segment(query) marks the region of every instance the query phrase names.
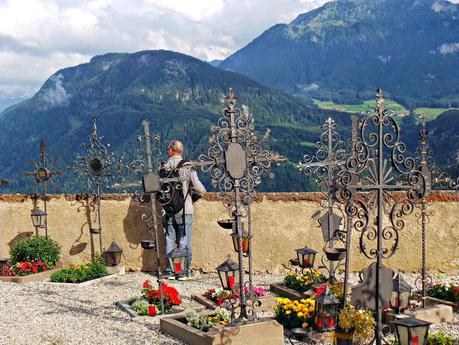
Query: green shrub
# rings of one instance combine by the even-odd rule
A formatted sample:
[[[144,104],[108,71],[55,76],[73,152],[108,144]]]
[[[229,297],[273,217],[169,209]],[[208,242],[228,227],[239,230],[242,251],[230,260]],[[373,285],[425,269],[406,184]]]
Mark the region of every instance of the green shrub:
[[[136,311],[138,315],[144,316],[145,315],[149,315],[149,307],[150,305],[146,300],[142,299],[136,299],[131,305],[132,308]]]
[[[86,281],[91,280],[105,276],[109,275],[103,259],[98,255],[93,262],[79,265],[75,265],[75,266],[67,269],[63,269],[57,272],[53,273],[50,279],[52,282],[73,283],[80,283]]]
[[[443,331],[439,331],[434,333],[429,334],[427,342],[428,345],[453,345],[455,341],[454,337],[452,336],[447,336]]]
[[[14,243],[10,250],[10,259],[12,263],[21,262],[28,262],[33,260],[37,261],[41,260],[51,268],[54,268],[60,256],[61,249],[58,243],[48,237],[40,236],[33,236],[23,240],[19,240]]]

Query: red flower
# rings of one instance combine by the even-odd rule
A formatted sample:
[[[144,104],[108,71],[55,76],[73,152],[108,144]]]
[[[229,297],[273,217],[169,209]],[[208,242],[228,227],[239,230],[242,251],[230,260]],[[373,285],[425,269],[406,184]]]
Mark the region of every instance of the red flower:
[[[151,286],[151,282],[149,280],[145,280],[147,281],[144,281],[143,286],[144,289],[149,289]]]

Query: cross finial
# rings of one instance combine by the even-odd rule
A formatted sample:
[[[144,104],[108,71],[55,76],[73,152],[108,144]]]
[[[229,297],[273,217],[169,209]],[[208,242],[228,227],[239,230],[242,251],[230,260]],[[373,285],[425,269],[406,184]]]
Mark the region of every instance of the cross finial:
[[[376,92],[376,102],[378,113],[382,113],[384,110],[384,98],[382,90],[378,88]]]
[[[91,137],[96,138],[97,138],[97,122],[95,117],[93,120],[93,131],[91,135]]]
[[[43,153],[45,152],[46,148],[46,144],[43,138],[41,138],[39,146],[40,146],[40,152]]]
[[[233,89],[231,88],[229,88],[226,97],[225,95],[225,100],[228,105],[228,107],[232,110],[233,110],[237,100],[237,97],[234,96]]]

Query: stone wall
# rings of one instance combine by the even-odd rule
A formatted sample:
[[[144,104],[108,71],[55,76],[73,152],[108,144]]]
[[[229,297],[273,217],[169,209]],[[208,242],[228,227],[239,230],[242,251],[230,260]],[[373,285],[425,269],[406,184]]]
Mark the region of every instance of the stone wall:
[[[254,265],[256,271],[280,273],[288,267],[288,259],[294,256],[293,250],[306,245],[320,251],[323,245],[321,230],[314,215],[319,208],[320,195],[313,193],[268,193],[257,195],[257,199],[252,208],[254,237],[253,241]],[[123,262],[126,268],[136,270],[154,270],[154,251],[145,253],[140,246],[140,240],[150,238],[141,219],[142,210],[126,195],[108,195],[103,198],[101,210],[103,247],[107,249],[113,240],[123,249]],[[92,215],[88,200],[79,198],[74,195],[53,195],[48,205],[49,236],[58,241],[62,247],[62,259],[64,266],[90,260],[93,248],[98,249],[98,237],[91,238],[89,230]],[[428,211],[430,215],[427,237],[427,266],[431,271],[452,272],[459,271],[459,196],[443,193],[430,196]],[[195,205],[195,212],[193,236],[193,266],[204,271],[211,271],[230,254],[235,258],[230,237],[230,230],[224,230],[217,225],[216,220],[227,218],[222,205],[214,193],[209,193]],[[32,235],[34,231],[29,213],[33,207],[33,200],[24,195],[0,195],[0,220],[1,224],[0,257],[7,257],[10,245],[17,239]],[[407,272],[420,270],[421,229],[416,217],[420,210],[416,210],[413,214],[407,217],[405,227],[400,233],[399,250],[384,263],[391,268]],[[355,233],[352,239],[352,254],[351,269],[356,272],[371,263],[358,252],[358,237]],[[163,235],[161,241],[161,252],[163,252]]]

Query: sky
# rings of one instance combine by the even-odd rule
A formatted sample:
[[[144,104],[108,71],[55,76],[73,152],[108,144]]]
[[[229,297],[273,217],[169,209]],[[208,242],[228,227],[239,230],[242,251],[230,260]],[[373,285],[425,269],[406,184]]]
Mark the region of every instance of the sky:
[[[223,59],[244,46],[274,24],[291,22],[298,14],[307,12],[324,4],[327,0],[0,0],[0,100],[15,97],[30,97],[35,93],[44,81],[59,69],[87,62],[95,55],[111,52],[132,52],[149,49],[167,49],[185,53],[204,60]]]

